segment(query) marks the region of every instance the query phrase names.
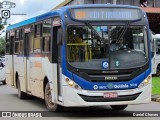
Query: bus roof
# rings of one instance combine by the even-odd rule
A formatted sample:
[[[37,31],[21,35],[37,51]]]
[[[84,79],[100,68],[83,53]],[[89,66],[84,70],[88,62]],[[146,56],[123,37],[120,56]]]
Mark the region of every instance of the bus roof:
[[[86,5],[79,5],[65,6],[60,8],[56,10],[53,10],[47,13],[31,18],[15,24],[11,25],[7,27],[7,30],[10,30],[20,27],[30,24],[34,23],[49,17],[53,16],[57,14],[61,14],[69,9],[74,8],[75,8],[90,7],[88,8],[93,7],[111,7],[126,8],[135,8],[140,9],[140,8],[136,6],[125,5],[121,5],[105,4],[88,4]]]

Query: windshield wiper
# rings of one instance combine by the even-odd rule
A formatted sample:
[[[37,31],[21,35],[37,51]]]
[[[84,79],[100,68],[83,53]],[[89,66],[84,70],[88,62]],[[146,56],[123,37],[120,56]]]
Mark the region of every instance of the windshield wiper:
[[[85,22],[85,23],[89,28],[93,30],[96,35],[97,35],[99,39],[102,39],[97,32],[89,22]]]
[[[129,25],[130,25],[130,22],[127,22],[127,23],[124,27],[118,39],[117,38],[117,43],[121,43],[121,45],[123,41],[122,40],[122,39],[127,30]]]

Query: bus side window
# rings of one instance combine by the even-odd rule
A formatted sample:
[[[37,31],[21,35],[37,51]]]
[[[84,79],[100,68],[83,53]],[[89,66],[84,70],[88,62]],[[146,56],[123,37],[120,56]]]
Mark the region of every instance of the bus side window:
[[[20,49],[19,53],[21,54],[25,53],[24,52],[23,43],[24,45],[23,39],[24,31],[22,27],[20,30]]]
[[[17,54],[19,53],[20,49],[20,30],[16,30],[15,42],[14,53]]]
[[[37,24],[36,26],[35,24],[35,28],[34,41],[34,53],[40,53],[41,51],[41,46],[40,42],[41,38],[40,38],[42,35],[42,24]]]
[[[6,54],[9,54],[10,52],[10,34],[11,33],[7,32],[6,39]]]
[[[10,34],[10,50],[9,51],[10,55],[13,55],[14,53],[14,47],[15,35],[15,31],[12,31],[12,34]]]
[[[51,37],[49,36],[47,37],[43,37],[42,40],[42,51],[45,52],[51,52],[51,45],[50,47],[51,43]]]
[[[31,34],[30,32],[31,35],[29,45],[29,49],[30,53],[34,53],[33,52],[34,47],[33,49],[34,45],[33,47],[34,44],[34,35],[35,37],[34,29],[34,25],[31,25]]]
[[[56,26],[58,27],[53,27],[53,57],[54,55],[53,59],[53,63],[56,63],[61,61],[61,52],[62,38],[62,30],[61,26]]]
[[[43,30],[42,37],[43,35],[42,42],[42,51],[45,52],[51,52],[51,19],[46,19],[48,20],[44,20],[43,23]]]
[[[157,39],[156,44],[156,54],[160,54],[160,39]]]

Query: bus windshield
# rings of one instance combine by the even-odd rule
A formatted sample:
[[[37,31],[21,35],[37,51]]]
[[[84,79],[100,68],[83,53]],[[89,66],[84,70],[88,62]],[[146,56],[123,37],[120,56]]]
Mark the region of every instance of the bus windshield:
[[[148,60],[147,36],[145,26],[128,26],[130,25],[122,26],[93,26],[89,24],[85,23],[87,24],[84,26],[69,26],[68,29],[67,50],[67,57],[68,63],[72,66],[76,68],[83,69],[92,69],[96,70],[113,69],[125,69],[139,67],[144,65]]]

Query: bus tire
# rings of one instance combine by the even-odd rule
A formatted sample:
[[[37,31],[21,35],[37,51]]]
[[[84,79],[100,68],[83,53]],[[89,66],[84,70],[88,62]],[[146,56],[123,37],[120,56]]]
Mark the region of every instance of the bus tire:
[[[111,108],[114,110],[123,110],[129,105],[111,105]]]
[[[160,76],[160,65],[157,66],[156,75],[159,76]]]
[[[48,82],[45,87],[45,103],[49,111],[58,112],[62,111],[63,109],[63,107],[57,104],[52,102],[52,97],[49,84]]]
[[[18,93],[18,97],[21,99],[26,99],[27,98],[27,94],[26,93],[21,91],[20,83],[19,78],[17,82]]]
[[[6,86],[6,80],[5,80],[2,82],[4,86],[5,84]]]

